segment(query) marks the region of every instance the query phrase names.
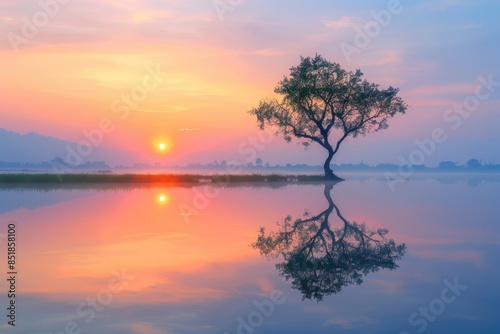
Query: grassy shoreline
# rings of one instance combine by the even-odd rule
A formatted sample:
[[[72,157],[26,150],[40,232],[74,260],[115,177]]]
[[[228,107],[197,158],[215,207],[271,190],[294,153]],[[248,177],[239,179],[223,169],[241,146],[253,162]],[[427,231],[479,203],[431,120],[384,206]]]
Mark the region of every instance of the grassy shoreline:
[[[241,175],[229,174],[202,175],[190,174],[87,174],[83,173],[75,174],[0,174],[0,185],[28,184],[132,184],[209,184],[222,185],[230,183],[240,183],[271,182],[269,183],[308,182],[325,181],[323,175],[286,175],[274,174],[270,175],[254,174],[245,174]]]

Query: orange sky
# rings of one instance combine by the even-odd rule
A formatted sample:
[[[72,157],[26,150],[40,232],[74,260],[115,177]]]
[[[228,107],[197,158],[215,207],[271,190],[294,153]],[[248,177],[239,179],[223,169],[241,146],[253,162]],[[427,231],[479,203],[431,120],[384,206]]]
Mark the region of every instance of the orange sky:
[[[264,7],[256,3],[244,3],[223,14],[222,21],[211,2],[88,0],[60,5],[46,25],[40,26],[37,33],[20,44],[12,43],[12,36],[23,36],[24,25],[43,9],[36,2],[1,0],[0,28],[4,38],[0,40],[0,103],[1,128],[21,133],[34,132],[74,142],[84,139],[81,131],[97,128],[101,119],[110,118],[116,128],[104,138],[102,147],[121,152],[124,162],[154,162],[182,164],[227,159],[238,159],[237,147],[246,137],[257,133],[255,120],[246,113],[261,99],[272,95],[274,86],[299,60],[299,56],[310,56],[318,53],[350,70],[361,68],[368,79],[384,86],[398,86],[411,107],[407,115],[391,121],[391,127],[382,133],[346,143],[336,162],[395,162],[400,152],[412,152],[414,139],[425,137],[441,123],[444,110],[473,92],[479,75],[494,73],[496,67],[491,62],[498,50],[484,40],[496,30],[491,26],[478,24],[490,20],[486,10],[479,16],[465,16],[472,5],[454,4],[411,4],[412,8],[395,16],[389,25],[357,54],[347,57],[339,46],[352,41],[356,31],[372,19],[372,5],[326,4],[314,3],[308,6],[274,3]],[[462,150],[463,137],[472,138],[474,145],[491,140],[492,133],[485,135],[479,129],[490,126],[498,100],[491,99],[482,103],[480,115],[452,135],[458,137],[446,144],[446,152],[431,158],[430,162],[445,158],[465,159],[475,154],[474,149]],[[321,163],[324,153],[316,148],[304,153],[292,145],[279,144],[269,146],[261,156],[272,163]],[[122,120],[113,108],[116,100],[140,87],[148,73],[147,68],[160,68],[163,75],[158,87],[148,90],[143,100],[133,106]],[[168,155],[159,156],[154,145],[163,140],[171,141],[171,150]],[[439,16],[443,8],[453,7],[462,14],[456,17]],[[483,158],[495,159],[497,152],[492,148],[484,148]],[[462,58],[472,43],[476,51],[473,58]],[[430,13],[426,22],[414,19],[417,12]],[[441,34],[428,34],[439,25]]]
[[[110,118],[116,127],[112,134],[104,139],[110,144],[115,144],[126,150],[149,150],[153,142],[163,137],[177,143],[187,140],[186,132],[193,132],[208,128],[212,131],[224,131],[226,138],[234,137],[243,130],[250,131],[255,125],[244,112],[252,107],[252,101],[258,101],[259,96],[266,96],[265,86],[245,70],[237,74],[233,68],[244,68],[242,62],[227,56],[222,63],[218,52],[204,47],[195,50],[180,46],[158,46],[146,53],[137,54],[134,50],[142,48],[139,44],[130,47],[105,45],[94,49],[91,53],[82,53],[79,47],[64,46],[46,47],[19,54],[7,53],[4,58],[5,73],[11,80],[2,82],[0,88],[8,98],[5,104],[18,110],[9,125],[16,130],[24,132],[32,131],[35,123],[38,132],[74,141],[81,140],[81,130],[96,128],[103,118]],[[122,94],[130,95],[137,86],[142,87],[144,78],[150,75],[148,69],[158,69],[162,72],[159,82],[151,81],[151,88],[143,100],[139,99],[127,113],[116,112],[114,102],[122,100]],[[30,119],[21,123],[18,119]],[[125,106],[121,101],[118,106]]]

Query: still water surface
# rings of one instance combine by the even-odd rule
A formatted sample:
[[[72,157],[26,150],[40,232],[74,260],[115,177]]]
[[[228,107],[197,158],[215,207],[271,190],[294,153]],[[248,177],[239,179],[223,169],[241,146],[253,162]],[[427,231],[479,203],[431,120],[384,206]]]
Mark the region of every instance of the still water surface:
[[[16,327],[10,327],[4,314],[0,329],[6,333],[134,333],[140,334],[179,333],[499,333],[500,229],[500,182],[462,179],[439,180],[428,178],[399,184],[393,193],[384,180],[370,179],[345,181],[332,187],[324,184],[300,184],[271,187],[265,184],[235,185],[222,189],[208,186],[188,187],[132,187],[73,189],[44,189],[33,187],[0,190],[0,275],[7,276],[5,232],[9,223],[16,223],[18,265]],[[4,311],[8,305],[7,284],[1,283],[0,306]]]

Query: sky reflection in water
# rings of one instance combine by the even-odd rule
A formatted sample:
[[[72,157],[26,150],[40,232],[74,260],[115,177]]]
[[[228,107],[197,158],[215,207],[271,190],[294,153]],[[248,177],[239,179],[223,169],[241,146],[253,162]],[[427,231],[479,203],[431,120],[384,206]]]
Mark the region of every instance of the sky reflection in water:
[[[284,187],[234,187],[223,189],[187,221],[180,214],[180,206],[191,206],[201,188],[128,188],[105,190],[0,190],[0,233],[5,233],[8,222],[15,221],[18,227],[19,277],[18,323],[11,333],[64,333],[67,322],[75,322],[83,332],[94,333],[245,333],[330,333],[334,332],[359,333],[416,333],[425,327],[425,333],[499,333],[496,318],[500,310],[496,292],[500,274],[497,258],[500,254],[498,221],[500,210],[498,203],[500,182],[445,182],[429,179],[402,183],[393,194],[385,182],[374,180],[354,180],[336,184],[330,192],[324,185],[292,185]],[[359,286],[354,279],[322,296],[324,301],[304,300],[304,279],[311,271],[300,271],[288,281],[283,280],[275,265],[283,262],[283,253],[275,260],[264,257],[251,245],[256,242],[261,228],[276,233],[287,216],[291,216],[290,225],[298,218],[304,220],[334,209],[328,223],[332,230],[345,228],[332,203],[349,223],[365,223],[367,230],[387,229],[386,239],[407,247],[407,253],[392,263],[383,261],[379,271],[368,273]],[[112,300],[95,313],[95,319],[91,319],[87,298],[103,297],[113,277],[112,271],[123,271],[134,277],[123,290],[112,294]],[[442,290],[455,281],[468,287],[450,303],[439,302]],[[363,260],[362,253],[342,258],[350,263]],[[430,306],[440,314],[421,315],[419,309]],[[387,257],[373,257],[367,262],[372,268]],[[306,233],[316,233],[323,223],[319,222]],[[304,262],[296,261],[290,268],[304,268]],[[280,304],[270,301],[273,294],[279,296]],[[2,293],[0,300],[2,308],[8,300]],[[328,286],[328,280],[319,280],[320,287]],[[324,255],[326,250],[319,247],[316,255]],[[6,271],[4,260],[0,265],[2,273]],[[394,264],[400,268],[388,270]]]

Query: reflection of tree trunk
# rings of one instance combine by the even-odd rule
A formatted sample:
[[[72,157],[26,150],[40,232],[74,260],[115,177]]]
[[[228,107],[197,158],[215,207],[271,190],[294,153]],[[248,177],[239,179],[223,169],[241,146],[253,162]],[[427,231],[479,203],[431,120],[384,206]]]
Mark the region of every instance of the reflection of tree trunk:
[[[326,148],[328,152],[328,156],[324,164],[325,177],[327,180],[338,181],[343,181],[343,179],[334,174],[330,166],[334,155],[334,150],[328,143]]]
[[[324,193],[324,195],[328,202],[330,211],[330,213],[333,209],[334,204],[333,200],[331,196],[331,190],[332,190],[334,185],[330,183],[331,184],[325,184]]]
[[[379,229],[372,231],[363,224],[348,221],[342,214],[332,198],[332,190],[336,182],[324,182],[323,194],[329,206],[317,215],[313,215],[307,212],[302,219],[292,220],[292,216],[287,216],[279,231],[268,233],[262,228],[257,240],[252,246],[260,250],[261,254],[275,258],[281,255],[284,261],[276,264],[277,271],[287,280],[291,280],[293,288],[302,292],[304,299],[312,299],[323,300],[324,296],[340,292],[342,288],[352,284],[362,284],[364,276],[382,269],[394,269],[398,267],[396,261],[400,259],[406,251],[406,246],[402,244],[398,245],[392,240],[386,238],[387,230]],[[341,226],[333,227],[333,222],[338,219]]]
[[[328,228],[326,229],[330,230],[329,221],[330,215],[335,207],[335,205],[331,196],[331,191],[333,188],[334,184],[330,183],[326,183],[324,189],[324,195],[328,203],[328,208],[321,214],[324,214],[324,217],[321,229]]]

